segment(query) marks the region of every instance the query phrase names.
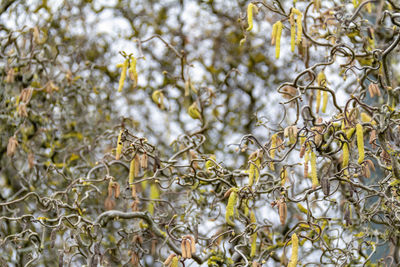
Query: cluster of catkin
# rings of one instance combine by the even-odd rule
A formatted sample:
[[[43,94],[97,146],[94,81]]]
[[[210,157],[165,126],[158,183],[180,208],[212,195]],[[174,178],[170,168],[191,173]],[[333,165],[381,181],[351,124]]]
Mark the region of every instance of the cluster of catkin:
[[[291,30],[291,50],[293,53],[295,49],[295,45],[299,45],[301,43],[302,33],[302,19],[303,15],[297,8],[292,8],[289,17],[290,26]],[[277,21],[277,22],[273,24],[271,39],[271,45],[275,44],[275,48],[276,58],[279,58],[280,54],[281,35],[282,35],[283,24],[281,21]],[[247,8],[247,12],[248,26],[247,31],[251,31],[253,28],[253,9],[258,13],[258,8],[254,3],[250,3]],[[241,39],[241,45],[245,40],[246,39]],[[297,28],[297,36],[296,33],[296,26]]]
[[[192,253],[193,255],[196,251],[196,249],[195,245],[196,245],[194,236],[188,235],[187,235],[182,237],[181,246],[181,250],[182,258],[184,259],[188,259],[192,258]]]
[[[126,58],[124,62],[121,64],[117,64],[117,68],[122,68],[120,79],[119,81],[118,92],[122,92],[122,91],[126,77],[126,73],[128,69],[130,80],[131,79],[134,83],[133,82],[133,87],[134,89],[137,85],[138,80],[138,76],[136,68],[137,60],[132,54],[131,56]],[[128,68],[128,66],[129,67],[129,71]]]
[[[194,237],[190,235],[187,235],[182,237],[181,246],[181,256],[178,256],[174,253],[170,254],[168,258],[164,261],[164,266],[173,267],[177,267],[180,259],[188,259],[192,258],[192,256],[196,251],[196,246],[195,248],[196,243]]]

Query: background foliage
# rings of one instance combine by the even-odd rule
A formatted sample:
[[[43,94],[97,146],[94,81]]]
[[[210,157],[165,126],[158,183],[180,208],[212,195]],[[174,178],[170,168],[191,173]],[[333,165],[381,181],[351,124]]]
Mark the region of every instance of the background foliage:
[[[400,150],[399,77],[400,5],[391,0],[345,1],[308,0],[228,1],[213,0],[123,1],[78,0],[40,1],[3,0],[0,4],[0,259],[3,266],[78,266],[161,266],[170,254],[171,266],[279,266],[283,265],[372,266],[395,266],[400,263],[399,154]],[[273,25],[279,21],[283,24],[280,46],[271,44]],[[276,49],[280,49],[280,57],[276,58]],[[130,70],[123,71],[124,62]]]

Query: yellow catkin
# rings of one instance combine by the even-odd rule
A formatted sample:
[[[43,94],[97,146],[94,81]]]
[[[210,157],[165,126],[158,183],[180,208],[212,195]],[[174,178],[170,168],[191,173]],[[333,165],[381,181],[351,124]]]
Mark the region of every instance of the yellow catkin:
[[[254,232],[251,236],[252,240],[251,245],[251,249],[250,256],[251,258],[255,256],[256,252],[257,244],[257,232]],[[256,223],[256,219],[255,215],[253,211],[251,211],[250,217],[250,221],[251,223],[255,224]],[[254,225],[253,228],[253,230],[257,227]]]
[[[248,204],[249,200],[247,199],[242,199],[241,207],[243,212],[246,217],[249,215],[249,210],[248,206],[249,202]]]
[[[298,253],[299,241],[297,236],[296,233],[294,233],[291,238],[292,246],[292,253],[288,267],[295,267],[297,265],[298,257]]]
[[[228,203],[226,207],[226,216],[225,214],[226,223],[231,226],[235,226],[235,223],[233,222],[234,212],[238,197],[237,196],[237,190],[236,188],[232,188],[229,196]]]
[[[261,166],[261,162],[260,158],[258,158],[255,163],[256,166],[255,171],[255,181],[257,185],[260,175],[259,170]]]
[[[251,31],[253,27],[253,7],[254,9],[257,14],[258,10],[257,6],[256,6],[252,3],[250,3],[247,8],[248,27],[246,30],[249,31]]]
[[[208,170],[215,166],[214,160],[215,161],[216,161],[216,157],[215,155],[211,155],[210,158],[210,160],[207,160],[205,164],[206,169]]]
[[[282,168],[280,175],[281,179],[281,186],[284,186],[287,180],[288,175],[287,170],[286,168]]]
[[[308,168],[308,164],[310,157],[310,149],[308,147],[308,143],[306,146],[306,149],[304,157],[304,178],[305,178],[309,177]]]
[[[174,258],[173,256],[170,267],[178,267],[179,261],[178,257],[175,256]]]
[[[358,163],[361,164],[364,160],[365,155],[364,152],[364,148],[363,133],[363,129],[362,125],[358,123],[356,126],[357,145],[358,149],[359,156],[358,159]]]
[[[198,108],[197,103],[198,102],[192,102],[194,103],[190,106],[189,106],[188,110],[188,114],[189,114],[191,118],[196,119],[202,120],[201,119],[201,114]]]
[[[372,4],[370,3],[369,2],[366,6],[366,8],[369,14],[370,13],[372,12]]]
[[[128,66],[129,61],[130,60],[126,59],[123,64],[122,66],[122,70],[119,82],[118,92],[121,92],[123,88],[126,77],[126,74]]]
[[[299,45],[301,41],[302,35],[302,15],[301,13],[299,14],[298,15],[296,19],[297,25],[297,35],[296,44]]]
[[[294,14],[292,12],[289,17],[291,33],[291,51],[294,52],[295,48],[296,29],[295,28]]]
[[[249,178],[248,186],[251,187],[254,183],[254,177],[256,168],[255,167],[253,163],[249,163],[250,165],[248,170]]]
[[[256,223],[256,219],[254,211],[251,211],[250,216],[250,222],[252,223]]]
[[[363,112],[361,114],[361,121],[367,123],[371,123],[372,125],[376,125],[376,122],[372,120],[372,119],[367,113]]]
[[[272,28],[271,41],[271,45],[274,45],[276,40],[277,30],[277,23],[274,23]]]
[[[297,36],[296,43],[297,45],[300,44],[302,36],[302,16],[303,16],[301,12],[297,9],[296,8],[292,8],[292,13],[298,16],[296,17],[297,29]]]
[[[300,146],[302,146],[306,140],[306,137],[305,136],[301,136],[300,139]]]
[[[276,46],[275,50],[276,54],[276,58],[278,59],[280,55],[280,44],[282,32],[283,25],[281,21],[278,21],[277,24],[277,28],[275,44]]]
[[[326,77],[324,73],[324,71],[322,71],[318,73],[317,78],[317,82],[318,86],[324,87],[326,84]]]
[[[129,178],[129,184],[132,188],[134,180],[135,176],[135,158],[133,158],[130,163]]]
[[[321,90],[317,90],[316,101],[316,113],[319,113],[320,106],[321,100]]]
[[[155,200],[155,199],[159,199],[159,190],[157,184],[153,183],[152,183],[150,187],[150,199]],[[152,201],[151,200],[148,206],[148,210],[151,215],[155,214],[154,213],[154,202]]]
[[[256,255],[257,243],[257,232],[256,232],[252,234],[251,237],[252,238],[251,247],[250,257],[252,258]]]
[[[271,136],[271,143],[270,154],[270,158],[273,159],[275,158],[275,154],[277,143],[277,134],[275,134]],[[273,172],[275,170],[274,165],[274,164],[272,161],[270,164],[270,168]]]
[[[323,101],[322,112],[325,113],[326,111],[328,100],[328,93],[329,92],[325,91],[323,93]]]
[[[311,152],[311,172],[312,184],[312,188],[315,189],[318,185],[319,184],[317,174],[316,154],[312,151]]]
[[[135,82],[134,83],[133,87],[135,88],[137,86],[138,80],[138,76],[136,68],[137,60],[134,56],[131,56],[130,62],[129,73],[130,79]]]
[[[343,144],[343,149],[342,147],[343,153],[343,155],[342,168],[346,168],[348,166],[349,162],[349,148],[347,143],[345,141]]]
[[[157,90],[152,93],[152,100],[157,104],[159,108],[164,109],[164,95],[162,91],[161,90]]]
[[[116,154],[115,159],[118,160],[120,159],[121,154],[123,145],[121,141],[121,137],[123,132],[123,130],[121,130],[118,136],[116,151]]]

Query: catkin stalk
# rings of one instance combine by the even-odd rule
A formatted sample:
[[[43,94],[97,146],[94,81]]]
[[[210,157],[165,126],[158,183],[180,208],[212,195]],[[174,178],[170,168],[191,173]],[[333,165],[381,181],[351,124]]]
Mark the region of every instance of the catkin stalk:
[[[278,20],[277,25],[276,41],[275,39],[276,43],[276,51],[275,49],[276,54],[276,58],[278,59],[280,55],[280,44],[282,32],[283,25],[280,20],[279,22]]]
[[[133,87],[135,88],[137,86],[138,80],[138,76],[136,68],[137,60],[134,56],[131,56],[130,62],[129,73],[130,79],[135,82],[134,83]]]
[[[118,92],[121,92],[123,88],[126,77],[126,74],[128,66],[129,61],[130,60],[126,59],[123,64],[122,66],[122,70],[119,82]]]
[[[120,159],[120,157],[122,150],[123,145],[121,141],[121,137],[122,137],[123,130],[121,130],[118,136],[116,151],[116,154],[115,159],[118,160]]]
[[[323,91],[323,99],[322,112],[325,113],[326,111],[326,109],[328,101],[328,93],[327,91]]]
[[[361,164],[364,160],[365,155],[364,150],[363,132],[363,128],[362,125],[358,123],[356,126],[356,130],[357,142],[359,156],[358,159],[358,163]]]
[[[226,207],[226,216],[225,214],[226,223],[231,226],[235,226],[235,224],[232,220],[232,219],[234,216],[234,211],[237,200],[238,199],[237,194],[237,189],[232,189],[232,190],[229,196],[228,203]]]
[[[311,153],[311,172],[312,184],[312,188],[315,189],[318,185],[319,184],[317,174],[316,159],[316,155],[312,150]]]
[[[150,199],[155,200],[155,199],[159,199],[159,190],[157,184],[153,183],[152,183],[150,187]],[[151,200],[148,206],[148,210],[151,215],[155,214],[154,213],[154,202],[152,201]]]
[[[251,2],[248,6],[247,11],[248,24],[248,28],[245,30],[250,31],[251,31],[253,27],[253,7],[254,9],[257,14],[258,10],[257,6],[256,6],[252,3]]]
[[[256,253],[257,239],[257,232],[254,232],[251,237],[252,238],[251,247],[250,257],[254,257]],[[256,222],[256,218],[255,215],[253,211],[251,211],[250,216],[250,222],[253,224],[257,223]],[[254,224],[253,228],[254,230],[256,227]]]
[[[254,181],[254,177],[256,168],[255,167],[253,163],[251,161],[250,163],[249,169],[248,171],[249,177],[249,181],[248,186],[251,187],[253,185]]]
[[[135,176],[135,158],[133,158],[130,163],[129,178],[129,184],[132,188],[134,180]]]
[[[343,144],[343,157],[342,168],[346,168],[348,166],[349,162],[349,148],[347,143],[345,141]]]
[[[297,25],[297,36],[296,43],[297,45],[300,44],[302,36],[302,15],[299,11],[299,13],[296,19]]]
[[[297,27],[297,34],[296,45],[300,44],[302,36],[302,16],[303,16],[301,12],[297,9],[292,7],[291,14],[296,15],[297,15],[296,19]]]
[[[274,23],[272,28],[271,41],[271,45],[274,45],[276,40],[277,30],[277,23]]]
[[[280,175],[281,179],[281,186],[284,186],[287,180],[287,175],[288,177],[287,170],[286,168],[283,168],[281,171]]]
[[[170,267],[178,267],[179,261],[178,257],[174,256],[176,257],[173,257]]]
[[[321,90],[317,90],[316,101],[316,113],[319,113],[321,98]]]
[[[299,243],[296,233],[294,233],[291,238],[292,244],[292,253],[288,267],[295,267],[297,265],[298,257],[298,245],[299,247],[298,241]]]
[[[295,48],[296,29],[295,28],[294,14],[292,12],[289,17],[290,24],[291,28],[291,51],[294,52]]]
[[[275,134],[271,136],[271,143],[270,154],[270,158],[273,159],[275,158],[275,154],[277,143],[277,134]],[[270,168],[273,172],[275,170],[274,168],[274,164],[272,161],[270,164]]]
[[[252,239],[251,246],[250,257],[252,258],[256,255],[257,243],[257,232],[253,233],[251,237]]]

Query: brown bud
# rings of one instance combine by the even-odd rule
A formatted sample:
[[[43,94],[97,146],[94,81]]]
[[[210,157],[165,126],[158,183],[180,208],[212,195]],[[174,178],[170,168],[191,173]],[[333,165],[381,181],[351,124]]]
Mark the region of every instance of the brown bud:
[[[252,267],[261,267],[261,264],[255,261],[252,262]]]
[[[139,262],[139,257],[136,252],[132,251],[131,254],[131,264],[134,266],[138,266]]]
[[[192,254],[196,252],[196,245],[195,238],[193,236],[189,235],[187,235],[186,238],[190,239],[191,248],[191,252]]]
[[[304,163],[304,178],[307,178],[308,176],[308,163]]]
[[[157,244],[158,243],[157,240],[153,239],[151,245],[151,255],[155,255],[156,254],[156,250]]]
[[[115,182],[113,184],[114,190],[114,194],[115,198],[119,198],[120,192],[120,187],[119,183]]]
[[[187,239],[184,240],[186,252],[187,259],[188,257],[189,259],[192,258],[192,254],[191,245],[190,241]]]
[[[368,87],[368,90],[371,98],[373,98],[375,94],[375,91],[373,87],[375,87],[373,85],[375,84],[371,83],[370,83]]]
[[[164,260],[164,265],[167,266],[171,263],[172,259],[177,255],[173,253],[172,254],[171,253],[165,261]]]
[[[350,207],[348,207],[345,211],[344,215],[344,219],[346,223],[346,226],[352,225],[352,221],[350,215]]]
[[[305,143],[301,146],[300,153],[299,157],[302,158],[303,158],[306,150],[306,143]]]
[[[277,204],[278,206],[278,211],[280,219],[281,224],[285,224],[285,223],[287,216],[287,206],[284,200],[282,199],[280,200],[279,200]]]
[[[378,85],[374,83],[370,83],[368,87],[368,90],[370,94],[370,95],[372,99],[375,95],[380,96],[381,96],[380,89],[379,91],[379,87]]]
[[[369,144],[371,144],[373,149],[377,148],[376,147],[375,141],[376,139],[376,130],[372,130],[370,133]]]
[[[279,136],[278,134],[276,137],[276,148],[278,152],[282,151],[285,147],[283,144],[283,141]]]
[[[143,243],[143,239],[142,236],[138,235],[135,235],[132,239],[132,243],[136,243],[141,244]]]
[[[23,89],[20,95],[20,102],[27,103],[29,102],[32,96],[32,90],[33,92],[32,88],[27,88]]]
[[[181,255],[183,259],[187,258],[187,254],[186,249],[185,239],[183,239],[181,243]]]
[[[108,186],[108,198],[111,198],[113,193],[113,182],[114,181],[110,180]]]
[[[232,188],[231,188],[227,191],[226,191],[223,197],[223,199],[228,198],[230,195],[232,191]]]
[[[285,86],[280,89],[280,93],[282,94],[284,98],[289,99],[290,99],[296,96],[297,92],[296,88],[292,86],[287,85]]]
[[[367,178],[370,178],[370,169],[368,164],[363,164],[362,167],[362,175]]]
[[[14,68],[12,68],[7,71],[7,75],[5,81],[7,83],[14,83],[15,79],[15,72]]]
[[[135,212],[139,210],[139,201],[138,199],[134,199],[131,206],[132,211]]]
[[[371,161],[373,160],[368,159],[366,160],[365,161],[367,165],[368,165],[370,169],[372,169],[373,172],[375,172],[375,167],[373,162]]]
[[[50,94],[54,91],[58,91],[60,89],[57,86],[56,87],[52,81],[50,81],[46,84],[45,88],[46,92]],[[72,75],[71,77],[71,82],[72,80]]]
[[[135,185],[131,185],[131,192],[132,198],[135,198],[133,199],[137,198],[137,194],[136,187]]]
[[[18,115],[21,117],[28,117],[27,108],[25,103],[20,103],[18,107]]]
[[[28,161],[29,169],[32,169],[34,166],[35,165],[34,160],[35,160],[34,155],[33,153],[29,153],[28,156]]]
[[[325,196],[328,196],[330,193],[330,184],[329,177],[325,176],[323,176],[320,178],[320,182],[322,190]]]
[[[110,197],[107,197],[105,201],[104,205],[107,211],[108,210],[112,210],[115,206],[116,205],[114,200]]]
[[[140,160],[140,164],[143,169],[146,170],[148,166],[148,157],[146,152],[144,152],[141,156]]]
[[[9,138],[7,148],[7,155],[8,157],[12,157],[14,154],[18,145],[18,142],[15,136],[13,136]]]

